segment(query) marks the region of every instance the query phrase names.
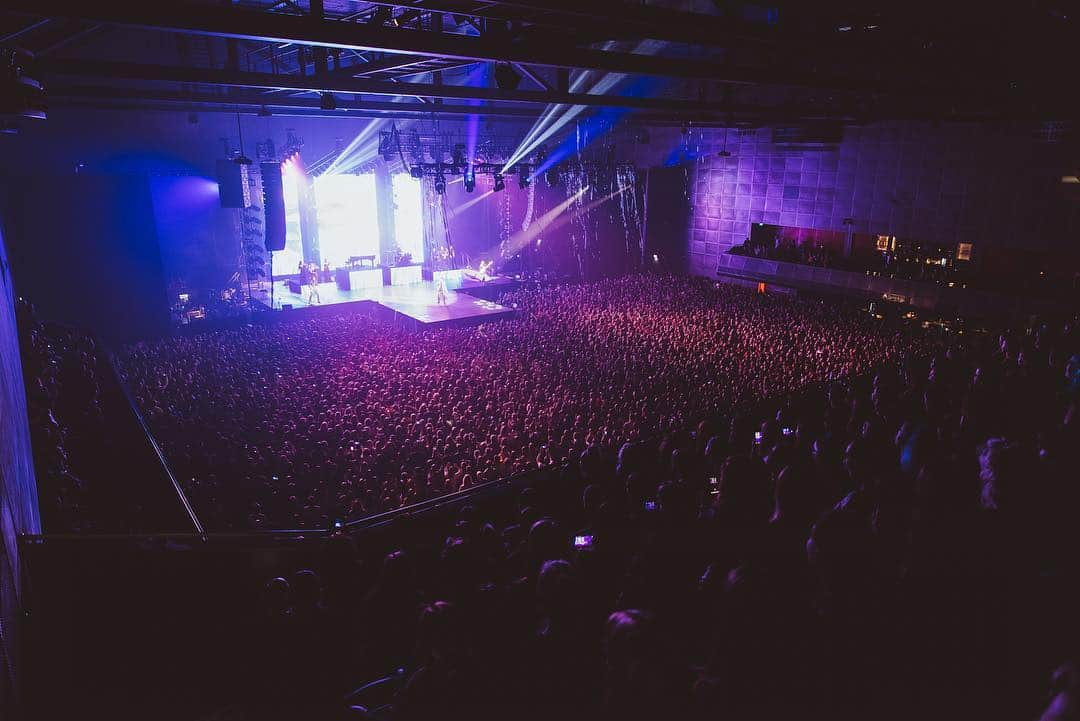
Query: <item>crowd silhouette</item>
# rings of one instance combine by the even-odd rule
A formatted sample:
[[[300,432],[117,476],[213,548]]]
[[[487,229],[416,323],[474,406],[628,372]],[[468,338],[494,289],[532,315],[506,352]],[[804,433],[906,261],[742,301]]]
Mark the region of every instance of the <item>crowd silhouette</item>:
[[[287,568],[267,584],[251,634],[289,659],[260,674],[254,714],[339,713],[367,719],[485,718],[736,719],[823,718],[1038,718],[1059,721],[1076,715],[1077,501],[1079,354],[1076,326],[1047,324],[1019,331],[955,336],[874,370],[795,392],[752,409],[723,413],[692,428],[575,451],[566,466],[550,466],[509,500],[476,499],[432,524],[405,518],[392,530],[396,544],[377,562],[378,546],[335,537],[321,560],[298,574]],[[545,293],[523,300],[532,311],[558,323]],[[580,299],[608,296],[613,286],[570,291]],[[344,689],[377,678],[342,700]]]

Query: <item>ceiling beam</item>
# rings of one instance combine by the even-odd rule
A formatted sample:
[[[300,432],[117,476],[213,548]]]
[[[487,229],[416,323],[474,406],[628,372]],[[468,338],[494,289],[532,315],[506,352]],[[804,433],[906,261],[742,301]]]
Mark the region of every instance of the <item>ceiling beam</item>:
[[[407,68],[431,61],[430,57],[417,55],[395,54],[390,56],[381,58],[365,63],[358,63],[340,68],[329,75],[333,77],[361,77],[380,72]]]
[[[25,34],[30,32],[49,23],[50,19],[46,19],[48,18],[33,22],[26,26],[18,30],[12,32],[6,35],[0,36],[0,43],[8,43],[16,39]]]
[[[319,109],[319,99],[285,95],[269,96],[260,93],[243,91],[227,94],[136,88],[125,88],[72,85],[49,87],[49,100],[81,99],[99,99],[123,101],[183,103],[205,105],[219,105],[226,110],[242,107],[257,110],[263,107],[270,109]],[[345,112],[355,115],[367,112],[375,115],[389,112],[427,116],[432,112],[431,107],[400,102],[338,98],[336,104],[339,112],[331,111],[330,115],[339,115]],[[543,112],[542,108],[523,105],[482,106],[443,104],[438,109],[439,114],[456,115],[471,115],[518,118],[535,118]]]
[[[249,91],[239,91],[227,94],[198,91],[105,87],[74,85],[50,85],[50,100],[62,104],[107,104],[111,107],[158,110],[199,110],[256,113],[263,108],[271,109],[274,115],[301,114],[328,117],[374,117],[429,118],[433,110],[431,106],[369,99],[357,100],[339,97],[335,111],[321,111],[317,97],[271,96]],[[868,122],[882,118],[949,122],[982,121],[1006,118],[1013,120],[1032,120],[1039,117],[1029,109],[1015,108],[1006,116],[976,112],[953,115],[932,108],[904,106],[885,107],[872,114],[839,107],[785,107],[740,104],[729,106],[724,113],[700,112],[675,115],[665,112],[636,111],[625,117],[629,124],[640,126],[680,126],[689,123],[697,127],[729,127],[741,122],[775,123],[822,120],[846,122]],[[480,105],[444,104],[437,108],[439,115],[517,120],[533,119],[543,113],[543,108],[530,105]]]
[[[349,93],[354,94],[496,101],[523,103],[556,104],[655,110],[674,113],[697,112],[724,112],[728,107],[724,104],[651,97],[647,98],[592,94],[518,90],[425,83],[403,83],[365,78],[324,78],[294,74],[279,74],[125,63],[100,62],[84,60],[46,59],[37,64],[38,71],[63,76],[140,81],[157,81],[276,90]]]
[[[774,42],[780,38],[779,28],[761,26],[708,14],[688,12],[653,6],[608,0],[559,0],[496,2],[478,2],[474,0],[375,0],[372,4],[390,7],[421,7],[425,10],[493,20],[515,20],[545,26],[608,34],[612,37],[632,37],[717,46],[728,46],[733,40],[761,44]]]
[[[294,115],[345,118],[377,117],[413,119],[428,118],[431,113],[430,107],[383,101],[351,101],[339,98],[336,110],[327,111],[320,109],[318,99],[283,96],[268,98],[259,94],[243,93],[225,95],[215,93],[81,86],[57,86],[50,89],[50,100],[59,105],[73,105],[138,110],[232,112],[257,115],[262,108],[272,109],[272,116]],[[543,109],[526,106],[501,106],[441,105],[438,113],[453,116],[525,121],[537,118]],[[731,113],[723,116],[700,113],[678,119],[666,113],[637,112],[627,117],[633,125],[678,126],[690,121],[697,127],[721,127],[732,123]],[[744,117],[737,112],[735,117]]]
[[[554,87],[549,83],[538,73],[534,71],[526,65],[515,62],[514,66],[517,70],[527,77],[545,91],[554,91]]]
[[[518,43],[503,37],[476,37],[374,26],[367,24],[246,10],[241,8],[183,3],[130,3],[117,0],[100,0],[90,3],[79,0],[53,0],[45,7],[37,0],[5,0],[5,10],[39,16],[60,17],[171,32],[179,32],[269,42],[285,42],[305,45],[412,54],[469,61],[505,61],[560,68],[584,68],[628,74],[712,80],[721,82],[843,88],[852,84],[850,79],[825,79],[798,69],[776,71],[730,66],[696,58],[667,57],[562,46],[551,43]]]

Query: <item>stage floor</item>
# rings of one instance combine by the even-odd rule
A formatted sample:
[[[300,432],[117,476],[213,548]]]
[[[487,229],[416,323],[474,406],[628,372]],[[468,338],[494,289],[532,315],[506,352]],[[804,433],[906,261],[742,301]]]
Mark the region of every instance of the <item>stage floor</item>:
[[[465,322],[484,322],[514,315],[514,309],[467,294],[470,289],[492,289],[504,287],[509,291],[515,284],[509,279],[499,277],[483,283],[465,278],[447,284],[450,289],[457,285],[457,290],[448,290],[446,305],[437,304],[435,282],[429,281],[407,285],[361,288],[345,291],[332,282],[318,284],[319,300],[315,303],[307,287],[301,295],[290,291],[285,281],[275,281],[274,286],[273,308],[279,311],[290,305],[294,309],[321,307],[368,301],[427,326]],[[269,296],[262,301],[269,306]]]

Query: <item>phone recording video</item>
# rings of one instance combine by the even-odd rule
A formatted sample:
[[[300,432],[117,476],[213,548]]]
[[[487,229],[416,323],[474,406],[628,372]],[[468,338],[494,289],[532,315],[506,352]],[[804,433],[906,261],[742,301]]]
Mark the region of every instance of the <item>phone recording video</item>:
[[[594,539],[593,535],[575,535],[574,537],[573,544],[575,548],[588,548],[592,547]]]

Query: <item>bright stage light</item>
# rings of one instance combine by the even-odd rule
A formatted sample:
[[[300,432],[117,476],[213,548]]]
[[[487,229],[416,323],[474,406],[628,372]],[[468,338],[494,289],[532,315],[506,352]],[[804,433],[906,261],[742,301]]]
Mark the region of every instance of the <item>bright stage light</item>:
[[[519,169],[518,180],[519,189],[524,189],[528,188],[531,182],[531,177],[530,179],[528,168],[523,167]]]
[[[423,207],[423,196],[421,182],[405,173],[397,173],[392,176],[395,238],[396,244],[402,251],[410,254],[414,262],[421,263],[425,261]]]
[[[454,214],[460,214],[479,204],[494,193],[493,189],[489,189],[453,209]]]
[[[281,166],[282,170],[282,188],[285,216],[285,249],[275,253],[275,261],[276,267],[289,269],[292,273],[303,258],[300,221],[300,184],[303,179],[303,173],[298,163],[294,162],[292,154],[286,160]]]
[[[510,257],[516,254],[548,230],[553,229],[568,221],[579,213],[587,212],[622,191],[618,191],[576,210],[571,214],[564,217],[560,217],[584,195],[589,191],[590,186],[585,186],[561,203],[534,220],[527,230],[520,231],[514,234],[501,245],[488,251],[482,256],[503,257]]]
[[[470,193],[474,192],[476,184],[475,173],[474,167],[470,164],[465,168],[463,180],[466,192]]]
[[[348,174],[321,176],[315,179],[313,186],[316,205],[320,255],[334,266],[344,265],[350,256],[378,254],[378,241],[379,235],[375,177],[372,172],[358,175]]]

